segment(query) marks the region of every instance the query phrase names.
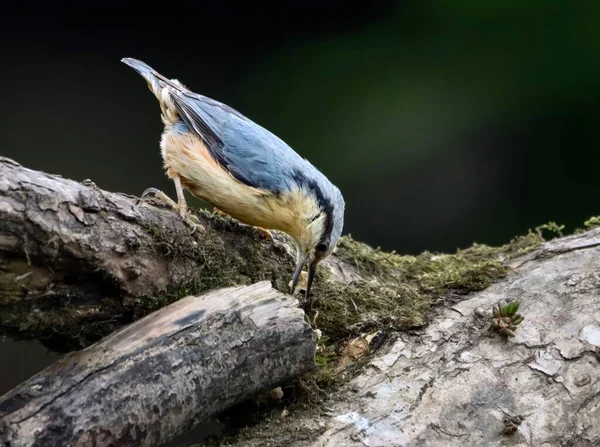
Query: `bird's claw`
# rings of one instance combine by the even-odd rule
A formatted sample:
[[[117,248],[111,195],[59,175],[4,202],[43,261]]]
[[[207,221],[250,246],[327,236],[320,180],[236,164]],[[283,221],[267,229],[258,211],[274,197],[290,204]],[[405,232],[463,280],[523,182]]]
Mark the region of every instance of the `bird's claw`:
[[[219,209],[216,207],[214,207],[212,213],[213,216],[218,215],[222,217],[229,217],[229,215],[223,211]]]
[[[191,232],[188,234],[192,235],[199,229],[204,231],[204,227],[200,224],[198,217],[191,212],[186,212],[184,213],[180,212],[180,215],[185,223],[191,228]]]
[[[156,188],[152,187],[149,188],[148,188],[141,194],[140,198],[143,199],[149,196],[156,197],[161,191]]]
[[[254,227],[255,232],[260,236],[267,240],[272,242],[273,240],[273,236],[271,232],[267,229],[260,227]]]
[[[189,233],[190,236],[194,234],[196,232],[198,225],[192,222],[188,221],[184,222],[191,228],[191,231]]]
[[[158,189],[153,187],[149,187],[141,195],[139,201],[149,198],[154,198],[159,200],[178,212],[181,218],[184,222],[191,230],[190,235],[194,234],[199,229],[204,229],[196,215],[189,211],[185,204],[179,204],[170,198],[164,193]]]
[[[179,204],[177,207],[179,214],[181,218],[184,222],[191,230],[190,235],[194,234],[198,229],[204,230],[204,228],[201,224],[197,216],[192,212],[184,205]]]
[[[143,200],[150,198],[156,199],[164,203],[172,208],[177,210],[180,208],[179,205],[159,189],[153,187],[149,187],[141,195],[138,201],[138,204]]]

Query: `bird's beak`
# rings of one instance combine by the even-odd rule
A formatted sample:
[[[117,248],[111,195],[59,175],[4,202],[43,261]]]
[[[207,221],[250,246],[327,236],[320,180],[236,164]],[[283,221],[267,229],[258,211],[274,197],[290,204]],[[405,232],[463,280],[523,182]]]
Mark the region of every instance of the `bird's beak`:
[[[299,279],[306,260],[306,255],[300,252],[299,251],[297,258],[297,263],[295,272],[293,278],[292,283],[291,294],[293,295],[297,285]]]
[[[307,284],[306,289],[305,298],[308,299],[312,285],[313,279],[315,275],[318,262],[314,259],[309,265],[308,271]]]

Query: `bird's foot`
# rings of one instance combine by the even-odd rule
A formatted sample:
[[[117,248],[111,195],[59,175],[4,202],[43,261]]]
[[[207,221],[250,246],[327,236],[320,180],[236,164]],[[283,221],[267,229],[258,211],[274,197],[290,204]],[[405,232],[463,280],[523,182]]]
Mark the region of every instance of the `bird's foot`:
[[[154,198],[162,202],[172,208],[178,211],[179,207],[178,204],[169,197],[164,193],[158,189],[153,187],[149,187],[143,192],[138,200],[138,203],[143,200],[150,198]]]
[[[180,216],[184,222],[191,230],[190,235],[194,234],[197,230],[204,231],[205,229],[201,224],[197,216],[192,212],[186,208],[182,207],[179,207],[179,212]]]
[[[218,215],[222,217],[229,217],[229,215],[223,211],[215,207],[213,209],[212,215]]]
[[[260,236],[267,240],[271,242],[273,241],[273,236],[270,230],[260,227],[253,227],[255,232]]]
[[[164,193],[156,188],[148,188],[141,194],[140,201],[149,198],[154,198],[164,203],[179,213],[180,216],[184,222],[191,230],[192,235],[197,229],[204,230],[204,227],[200,223],[198,217],[188,210],[186,202],[180,203],[175,202]]]

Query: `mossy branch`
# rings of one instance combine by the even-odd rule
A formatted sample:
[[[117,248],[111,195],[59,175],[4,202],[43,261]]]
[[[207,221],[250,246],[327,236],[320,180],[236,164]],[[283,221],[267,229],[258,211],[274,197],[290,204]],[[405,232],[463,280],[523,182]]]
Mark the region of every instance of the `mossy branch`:
[[[266,280],[279,290],[287,294],[296,250],[288,237],[274,231],[274,243],[262,239],[253,229],[233,220],[198,211],[198,217],[207,231],[191,234],[176,212],[155,202],[140,202],[137,197],[103,191],[87,180],[81,183],[22,167],[12,160],[0,157],[0,332],[21,338],[36,339],[54,349],[71,350],[84,347],[119,328],[185,296],[229,286],[247,285]],[[356,372],[368,356],[347,367],[342,360],[353,349],[361,350],[365,339],[369,350],[376,349],[393,330],[416,329],[403,336],[417,347],[415,355],[438,355],[438,359],[423,358],[419,369],[412,357],[398,367],[397,377],[404,377],[409,370],[421,380],[437,361],[442,367],[439,377],[452,378],[443,367],[473,343],[472,330],[505,329],[529,341],[520,343],[521,347],[539,346],[535,330],[523,328],[515,306],[501,304],[496,313],[498,318],[472,307],[516,295],[529,293],[528,305],[538,302],[538,291],[558,284],[554,277],[560,273],[562,283],[577,296],[595,289],[594,274],[577,274],[584,258],[591,272],[600,240],[599,217],[587,220],[573,235],[547,242],[547,236],[562,236],[563,227],[553,223],[543,225],[499,248],[478,244],[452,254],[424,253],[417,256],[404,256],[375,249],[346,236],[342,238],[335,253],[325,261],[316,278],[312,305],[306,317],[317,334],[322,334],[317,346],[315,371],[299,379],[303,390],[313,391]],[[432,326],[445,335],[449,328],[435,322],[454,319],[465,320],[464,325],[454,324],[452,337],[421,338]],[[553,311],[540,304],[539,320],[527,313],[525,322],[545,324],[544,312]],[[409,408],[417,408],[432,381],[427,381]],[[540,264],[547,265],[543,285],[538,284]],[[442,344],[458,349],[457,353],[443,354]],[[560,271],[560,260],[569,258],[571,267]],[[522,281],[531,281],[531,289],[520,290]],[[391,349],[402,348],[404,340],[397,340]],[[493,283],[498,283],[479,294],[464,295],[487,288]],[[470,311],[481,318],[471,321]],[[428,422],[431,412],[424,410]],[[385,380],[375,377],[374,384]],[[506,365],[521,364],[511,360]]]
[[[78,182],[26,168],[7,158],[0,158],[0,331],[23,338],[37,339],[55,349],[75,349],[86,346],[118,328],[184,296],[222,287],[252,284],[267,279],[277,289],[287,294],[294,262],[295,247],[287,236],[276,232],[274,242],[265,241],[253,229],[233,220],[198,210],[198,217],[207,231],[192,234],[175,212],[155,202],[140,201],[137,197],[102,190],[90,181]],[[477,244],[453,254],[424,253],[418,256],[403,256],[374,249],[347,236],[342,238],[335,253],[323,263],[315,282],[313,302],[307,319],[333,343],[375,329],[400,329],[425,325],[429,306],[450,297],[482,289],[507,273],[506,259],[516,254],[523,254],[543,241],[542,229],[561,231],[556,225],[538,229],[504,247],[495,248]]]

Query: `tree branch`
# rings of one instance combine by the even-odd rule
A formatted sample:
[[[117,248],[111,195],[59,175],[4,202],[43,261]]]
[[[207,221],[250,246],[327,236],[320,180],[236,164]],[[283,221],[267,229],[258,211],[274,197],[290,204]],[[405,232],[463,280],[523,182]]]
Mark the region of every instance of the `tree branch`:
[[[253,229],[234,220],[199,212],[198,217],[206,231],[196,231],[193,235],[175,211],[156,202],[139,201],[136,197],[102,190],[89,181],[81,183],[26,168],[7,158],[0,158],[0,331],[21,338],[33,338],[58,351],[85,347],[116,329],[184,296],[218,288],[270,280],[276,289],[287,293],[294,266],[295,246],[287,235],[274,231],[274,243],[261,239]],[[479,274],[476,287],[485,286],[498,266],[487,259],[481,265],[479,253],[472,260],[459,257],[444,265],[430,254],[416,261],[426,269],[442,267],[450,270],[438,277],[441,288],[411,288],[410,284],[420,280],[412,267],[404,271],[397,266],[412,263],[408,258],[398,261],[393,255],[380,252],[346,237],[341,240],[336,253],[322,262],[316,277],[311,316],[332,337],[343,337],[380,324],[396,327],[421,326],[432,297],[455,287],[463,290],[468,284],[462,280]],[[465,268],[459,272],[452,270],[457,265]]]
[[[228,219],[212,218],[205,213],[198,216],[207,230],[193,235],[174,211],[156,203],[138,202],[138,198],[101,190],[90,182],[81,183],[25,168],[10,159],[0,158],[0,330],[19,337],[40,339],[56,348],[78,348],[87,345],[126,323],[189,293],[197,293],[219,287],[252,283],[267,279],[283,290],[291,275],[293,246],[284,235],[277,234],[275,245],[260,240],[251,229]]]
[[[314,367],[315,342],[313,333],[295,299],[272,290],[269,281],[250,286],[215,290],[204,296],[184,298],[128,326],[84,350],[71,353],[0,398],[0,444],[15,446],[95,446],[128,445],[145,446],[162,445],[176,436],[192,428],[194,424],[222,411],[262,390],[281,384]]]
[[[336,252],[323,263],[315,282],[313,303],[308,315],[311,325],[321,329],[327,342],[319,346],[321,369],[336,373],[353,336],[413,328],[412,333],[405,333],[349,385],[359,396],[342,389],[327,422],[324,441],[344,444],[388,441],[387,436],[414,444],[429,438],[445,445],[502,443],[505,435],[517,432],[524,445],[563,442],[597,443],[600,438],[592,423],[578,424],[577,420],[594,421],[598,404],[598,368],[593,368],[598,348],[597,295],[600,228],[545,243],[539,229],[499,247],[476,245],[453,254],[424,253],[414,257],[381,252],[344,236]],[[199,217],[206,231],[191,235],[175,211],[149,203],[137,203],[137,198],[104,191],[89,183],[79,183],[24,168],[11,160],[0,158],[0,330],[16,336],[34,338],[69,349],[85,346],[114,330],[184,296],[227,286],[269,281],[276,290],[287,292],[293,266],[294,248],[287,236],[275,232],[275,243],[260,240],[253,230],[232,220],[200,213]],[[325,430],[311,413],[268,429],[262,425],[239,445],[287,444],[292,432],[312,442]],[[510,342],[488,337],[489,317],[482,311],[504,298],[521,298],[525,321]],[[128,329],[107,339],[116,343]],[[25,408],[32,398],[23,390]],[[545,415],[554,414],[550,428]],[[11,403],[21,398],[11,393]]]

